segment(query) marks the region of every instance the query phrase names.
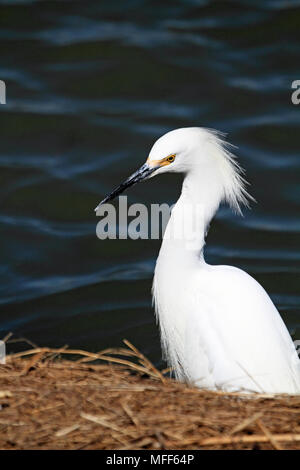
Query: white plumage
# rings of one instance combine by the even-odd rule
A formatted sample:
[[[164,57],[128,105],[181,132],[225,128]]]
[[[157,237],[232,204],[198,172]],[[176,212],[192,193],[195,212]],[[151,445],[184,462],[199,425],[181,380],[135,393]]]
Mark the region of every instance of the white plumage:
[[[173,130],[158,140],[153,147],[148,162],[169,154],[177,154],[174,163],[157,171],[182,171],[185,175],[181,195],[172,212],[156,265],[153,286],[153,295],[157,318],[160,325],[162,344],[166,359],[173,368],[178,379],[190,382],[200,387],[230,391],[247,391],[265,393],[300,393],[300,362],[290,335],[276,308],[263,288],[251,276],[239,269],[228,266],[213,266],[206,263],[203,255],[204,241],[207,228],[221,201],[227,201],[236,211],[240,211],[240,204],[247,203],[247,194],[239,167],[216,132],[198,128]],[[189,236],[174,238],[172,234],[174,226],[183,225],[184,206],[200,206],[200,218],[195,222],[199,231],[193,246],[188,242]]]
[[[114,198],[128,187],[142,180],[164,172],[182,172],[184,176],[181,195],[173,209],[164,237],[156,265],[153,284],[153,296],[156,314],[160,327],[162,345],[166,359],[174,371],[177,378],[204,388],[265,393],[300,393],[300,361],[289,333],[279,313],[266,292],[250,275],[235,267],[210,265],[205,262],[203,251],[208,227],[221,202],[226,202],[237,212],[251,198],[246,191],[241,169],[218,132],[200,128],[186,128],[172,131],[161,137],[154,145],[145,164],[101,202],[106,202]]]

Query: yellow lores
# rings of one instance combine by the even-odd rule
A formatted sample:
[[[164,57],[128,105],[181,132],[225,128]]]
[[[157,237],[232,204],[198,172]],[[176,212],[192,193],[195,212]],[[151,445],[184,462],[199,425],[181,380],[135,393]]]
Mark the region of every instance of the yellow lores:
[[[147,159],[147,164],[151,167],[158,167],[156,166],[162,167],[170,164],[173,162],[174,162],[176,155],[174,154],[172,154],[168,156],[161,160],[151,160]]]

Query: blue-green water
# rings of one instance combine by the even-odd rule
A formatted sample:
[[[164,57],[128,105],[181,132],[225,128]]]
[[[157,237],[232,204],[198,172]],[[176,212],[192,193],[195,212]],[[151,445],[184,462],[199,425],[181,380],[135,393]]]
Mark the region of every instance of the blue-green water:
[[[0,36],[1,44],[0,77],[7,85],[7,105],[0,105],[0,215],[1,237],[0,294],[0,337],[11,331],[40,345],[55,346],[69,345],[94,350],[120,345],[123,338],[127,338],[155,361],[160,361],[159,340],[151,306],[151,280],[160,240],[99,240],[96,236],[97,221],[93,209],[102,197],[145,161],[152,143],[164,132],[178,127],[205,126],[228,132],[230,141],[238,146],[237,153],[251,183],[250,191],[257,201],[243,218],[235,216],[226,208],[222,208],[211,227],[207,242],[206,257],[210,263],[232,264],[246,270],[264,286],[278,307],[295,339],[300,338],[300,171],[300,107],[291,103],[291,82],[300,78],[300,1],[294,1],[128,1],[0,1]],[[128,193],[130,202],[174,202],[179,195],[181,179],[168,175],[135,187]]]

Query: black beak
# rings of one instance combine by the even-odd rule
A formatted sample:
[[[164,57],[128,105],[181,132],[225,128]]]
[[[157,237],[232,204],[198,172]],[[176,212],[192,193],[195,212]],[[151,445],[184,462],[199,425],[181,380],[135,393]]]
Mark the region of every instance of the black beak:
[[[97,207],[96,206],[95,211],[97,211],[98,207],[103,204],[113,199],[122,193],[129,187],[130,187],[143,180],[147,179],[157,168],[158,167],[151,167],[146,163],[143,165],[134,173],[121,184],[101,201]]]

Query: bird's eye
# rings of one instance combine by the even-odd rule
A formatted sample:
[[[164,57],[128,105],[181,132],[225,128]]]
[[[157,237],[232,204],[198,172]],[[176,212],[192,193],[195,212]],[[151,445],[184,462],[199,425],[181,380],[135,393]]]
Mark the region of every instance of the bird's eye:
[[[167,157],[167,161],[170,163],[172,163],[175,159],[175,155],[169,155],[171,156]]]

